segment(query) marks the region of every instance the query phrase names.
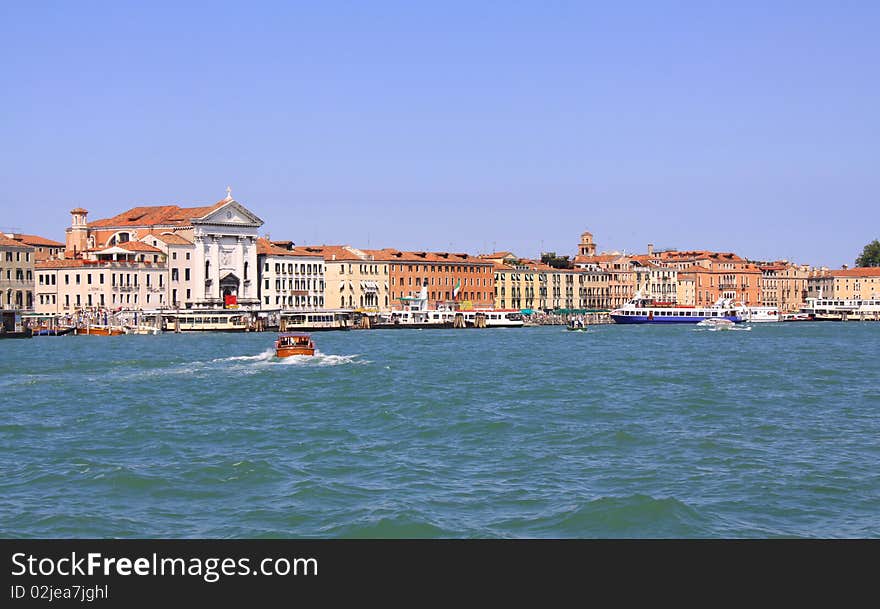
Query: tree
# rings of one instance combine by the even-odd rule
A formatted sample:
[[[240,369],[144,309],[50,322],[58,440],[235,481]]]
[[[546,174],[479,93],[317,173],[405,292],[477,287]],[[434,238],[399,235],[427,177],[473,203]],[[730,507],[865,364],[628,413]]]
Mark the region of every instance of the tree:
[[[573,263],[570,261],[568,256],[556,256],[555,252],[544,252],[541,257],[542,262],[554,268],[561,269],[569,269],[573,268]]]
[[[864,247],[862,254],[858,257],[855,263],[857,267],[880,266],[880,242],[876,239]]]

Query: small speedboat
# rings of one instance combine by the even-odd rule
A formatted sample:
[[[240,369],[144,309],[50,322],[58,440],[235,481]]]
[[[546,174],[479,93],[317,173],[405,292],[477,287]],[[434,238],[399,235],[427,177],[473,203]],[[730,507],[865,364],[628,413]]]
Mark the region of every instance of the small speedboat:
[[[706,327],[711,330],[723,330],[732,329],[735,327],[735,323],[727,319],[717,318],[712,318],[708,319],[705,319],[697,323],[697,326]]]
[[[315,353],[315,345],[310,335],[306,333],[280,333],[275,343],[275,348],[276,356],[280,358],[298,355],[313,356]]]

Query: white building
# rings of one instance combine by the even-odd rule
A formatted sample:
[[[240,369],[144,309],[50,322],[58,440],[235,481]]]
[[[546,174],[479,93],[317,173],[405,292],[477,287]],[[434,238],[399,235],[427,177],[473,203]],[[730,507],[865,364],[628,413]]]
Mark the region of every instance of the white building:
[[[260,237],[257,242],[259,275],[258,276],[258,293],[262,310],[299,311],[315,310],[324,308],[325,269],[322,253],[311,248],[296,247],[290,242],[271,242]]]
[[[86,209],[78,208],[71,211],[72,223],[67,230],[65,259],[38,262],[37,312],[70,313],[78,308],[93,307],[156,309],[196,308],[213,309],[229,306],[251,309],[259,309],[257,245],[258,230],[263,224],[262,220],[233,198],[228,188],[226,198],[210,206],[184,208],[174,205],[134,207],[114,217],[88,222]]]

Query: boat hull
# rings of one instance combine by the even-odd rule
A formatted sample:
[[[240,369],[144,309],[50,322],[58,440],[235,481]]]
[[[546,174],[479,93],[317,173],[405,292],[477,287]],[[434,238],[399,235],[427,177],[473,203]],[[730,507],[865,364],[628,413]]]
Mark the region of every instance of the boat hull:
[[[710,317],[690,316],[686,317],[670,316],[670,317],[655,315],[656,316],[638,315],[618,315],[612,314],[611,316],[615,323],[622,324],[664,324],[668,325],[673,324],[696,324],[707,319],[724,319],[735,323],[739,323],[743,321],[742,317],[736,316]]]
[[[89,327],[82,328],[77,331],[78,335],[110,336],[124,335],[125,333],[124,329],[120,328],[104,327],[97,327],[91,326]]]
[[[304,356],[314,356],[316,350],[312,347],[280,347],[276,349],[276,357],[282,358],[299,355]]]
[[[62,336],[73,332],[74,328],[44,329],[38,329],[33,331],[33,336]]]
[[[28,329],[23,331],[17,332],[0,332],[0,339],[8,339],[31,338],[33,333]]]

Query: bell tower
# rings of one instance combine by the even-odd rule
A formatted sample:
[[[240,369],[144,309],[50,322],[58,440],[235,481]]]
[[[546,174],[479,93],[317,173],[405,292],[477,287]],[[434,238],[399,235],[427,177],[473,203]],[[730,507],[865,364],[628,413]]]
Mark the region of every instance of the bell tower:
[[[578,255],[583,256],[591,256],[595,255],[596,247],[594,242],[592,233],[585,231],[581,236],[578,251]]]
[[[88,238],[89,230],[87,220],[88,211],[82,208],[78,207],[70,211],[72,217],[71,222],[71,227],[66,230],[66,257],[74,258],[88,248]]]

